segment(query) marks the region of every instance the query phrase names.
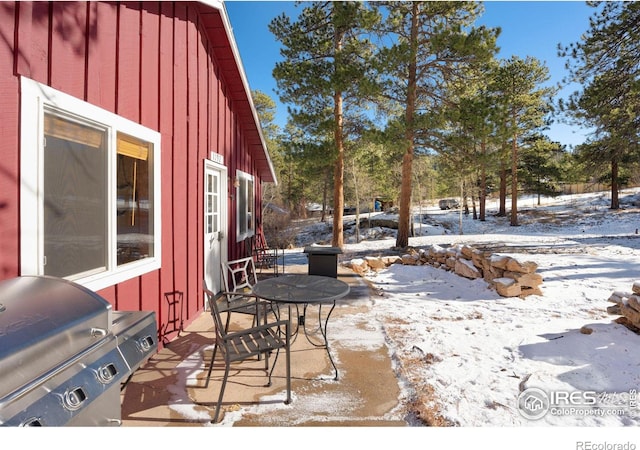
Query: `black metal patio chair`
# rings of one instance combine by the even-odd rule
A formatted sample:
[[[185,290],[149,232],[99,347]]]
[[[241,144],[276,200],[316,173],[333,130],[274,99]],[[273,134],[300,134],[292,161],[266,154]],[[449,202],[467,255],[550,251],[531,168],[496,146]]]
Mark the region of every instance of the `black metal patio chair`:
[[[252,288],[257,282],[257,275],[253,258],[248,257],[221,263],[222,276],[224,289],[217,298],[219,313],[226,313],[225,331],[228,331],[229,326],[232,313],[239,313],[254,316],[254,325],[258,323],[258,316],[262,314],[263,319],[266,319],[268,309],[271,304],[259,300],[252,292]]]
[[[211,375],[218,348],[224,359],[224,373],[214,416],[212,422],[217,423],[226,385],[232,364],[248,360],[258,356],[264,358],[264,369],[269,378],[266,386],[270,386],[273,372],[281,349],[285,349],[286,363],[286,383],[287,395],[284,403],[288,405],[291,401],[290,337],[290,320],[279,320],[271,322],[261,322],[259,312],[256,321],[251,327],[231,332],[227,332],[227,326],[223,323],[215,294],[207,288],[206,284],[203,280],[203,288],[215,326],[215,338],[214,347],[207,376],[207,386]],[[269,356],[275,351],[274,363],[269,367]]]

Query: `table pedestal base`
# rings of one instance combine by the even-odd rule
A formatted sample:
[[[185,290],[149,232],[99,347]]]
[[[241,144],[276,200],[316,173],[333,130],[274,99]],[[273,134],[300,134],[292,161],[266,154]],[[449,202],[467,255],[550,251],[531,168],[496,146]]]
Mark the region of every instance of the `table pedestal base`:
[[[306,304],[299,305],[295,304],[287,304],[287,312],[291,325],[291,344],[294,343],[301,330],[307,341],[315,347],[325,349],[334,371],[334,380],[338,380],[339,376],[337,367],[333,359],[330,349],[327,337],[327,328],[330,317],[336,305],[336,301],[332,301],[327,315],[323,319],[322,314],[322,310],[323,306],[329,306],[329,304],[320,304],[316,305]],[[307,313],[307,308],[318,306],[317,327],[316,331],[309,328]],[[274,311],[279,320],[280,315],[279,310],[279,305],[275,305]],[[320,341],[313,338],[314,333],[316,335],[319,330],[321,337]],[[292,308],[295,308],[295,315],[292,312]],[[298,310],[300,305],[303,311]],[[292,320],[295,317],[295,326]]]

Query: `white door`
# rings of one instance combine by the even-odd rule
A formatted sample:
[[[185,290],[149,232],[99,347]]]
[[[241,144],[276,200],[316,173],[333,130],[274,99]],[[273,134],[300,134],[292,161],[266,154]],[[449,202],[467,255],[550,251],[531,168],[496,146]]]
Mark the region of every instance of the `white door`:
[[[226,204],[226,168],[209,160],[205,160],[204,171],[204,263],[204,278],[210,290],[217,293],[222,290],[221,281],[221,259],[227,255]]]

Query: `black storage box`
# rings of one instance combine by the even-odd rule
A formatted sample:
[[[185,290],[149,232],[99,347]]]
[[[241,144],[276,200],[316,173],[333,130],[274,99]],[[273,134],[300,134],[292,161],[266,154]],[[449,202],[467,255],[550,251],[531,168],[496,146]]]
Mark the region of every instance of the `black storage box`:
[[[342,253],[341,249],[337,247],[317,246],[309,246],[304,248],[304,253],[308,254],[308,262],[309,260],[308,271],[308,275],[317,275],[337,278],[337,269],[338,255]]]

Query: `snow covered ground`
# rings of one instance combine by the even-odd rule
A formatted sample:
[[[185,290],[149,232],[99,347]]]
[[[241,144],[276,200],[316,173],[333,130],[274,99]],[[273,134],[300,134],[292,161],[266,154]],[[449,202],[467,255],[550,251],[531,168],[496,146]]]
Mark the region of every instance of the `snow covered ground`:
[[[426,266],[393,265],[380,272],[366,275],[381,295],[375,299],[375,319],[383,326],[391,352],[416,392],[433,392],[434,403],[429,405],[451,424],[463,427],[545,427],[545,436],[556,427],[580,427],[576,434],[583,437],[587,426],[599,431],[615,429],[616,442],[626,444],[626,431],[640,425],[640,336],[613,321],[617,317],[607,314],[608,299],[614,291],[630,292],[634,282],[640,279],[640,190],[621,191],[621,210],[611,211],[609,193],[600,193],[543,198],[540,206],[533,197],[519,202],[519,227],[509,226],[509,218],[496,217],[497,205],[490,202],[485,223],[453,211],[441,211],[436,207],[426,208],[424,218],[414,225],[419,237],[410,238],[410,246],[425,248],[432,244],[451,245],[458,243],[492,248],[495,252],[538,264],[538,272],[543,276],[542,295],[519,298],[502,298],[483,280],[469,280],[444,270]],[[372,230],[379,239],[356,242],[346,236],[345,254],[383,253],[396,243],[392,230]],[[307,238],[323,243],[319,224]]]
[[[526,211],[522,226],[510,227],[505,217],[499,221],[494,216],[483,224],[463,215],[463,235],[439,233],[409,240],[412,246],[423,247],[433,243],[483,245],[524,261],[535,261],[544,280],[541,296],[529,296],[524,299],[500,297],[484,280],[469,280],[444,270],[431,267],[394,265],[384,271],[366,276],[382,294],[374,309],[380,321],[387,324],[386,331],[394,351],[411,377],[421,379],[434,390],[438,409],[450,423],[463,426],[537,426],[541,425],[590,426],[640,425],[640,404],[636,392],[640,387],[640,336],[612,321],[615,317],[607,314],[608,298],[615,291],[630,292],[634,282],[640,280],[640,235],[635,234],[640,220],[631,192],[625,196],[623,211],[610,211],[607,195],[600,194],[568,197],[531,208],[541,217],[549,213],[562,218],[560,223],[528,221]],[[574,395],[571,400],[555,399],[548,414],[534,421],[518,407],[518,395],[529,388],[540,388],[550,395]],[[430,210],[443,223],[457,213]],[[360,245],[374,247],[374,242]]]

